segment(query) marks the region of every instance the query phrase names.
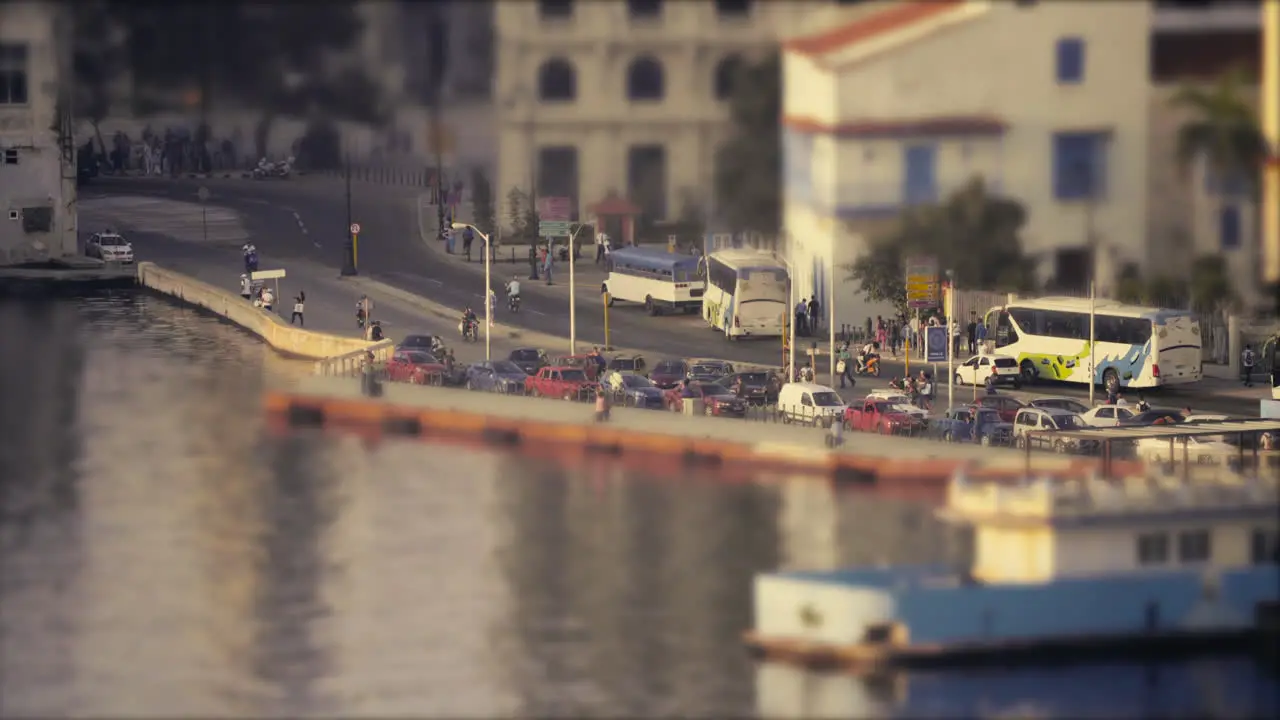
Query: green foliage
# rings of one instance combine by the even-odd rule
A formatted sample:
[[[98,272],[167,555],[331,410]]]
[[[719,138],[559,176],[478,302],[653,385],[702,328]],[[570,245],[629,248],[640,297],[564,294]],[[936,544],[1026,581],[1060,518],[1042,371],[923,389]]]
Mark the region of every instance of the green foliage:
[[[1197,258],[1192,264],[1189,287],[1191,304],[1194,309],[1201,312],[1223,312],[1236,302],[1237,298],[1231,286],[1231,279],[1224,258],[1217,255],[1206,255]]]
[[[538,230],[539,218],[535,204],[530,194],[514,186],[507,194],[507,221],[512,230],[506,240],[512,244],[521,243],[535,244],[538,240]]]
[[[1253,194],[1258,190],[1259,169],[1267,154],[1267,144],[1258,122],[1257,113],[1245,99],[1246,88],[1252,83],[1245,70],[1236,69],[1221,76],[1213,87],[1184,86],[1171,100],[1172,105],[1190,112],[1193,117],[1178,130],[1177,149],[1179,162],[1185,167],[1198,157],[1205,156],[1211,169],[1218,177],[1240,177]]]
[[[932,256],[938,259],[940,270],[953,270],[956,283],[963,288],[1018,291],[1034,287],[1034,263],[1024,256],[1019,232],[1027,220],[1024,208],[1017,201],[988,195],[982,179],[974,179],[940,204],[915,207],[904,212],[896,230],[872,241],[869,251],[855,262],[844,267],[849,279],[859,283],[863,293],[872,301],[891,303],[905,310],[905,259],[913,255]]]
[[[741,66],[733,84],[734,91],[729,102],[733,130],[729,139],[717,150],[714,177],[716,212],[734,232],[751,231],[777,234],[781,226],[781,188],[782,153],[780,129],[781,105],[781,58],[775,53],[761,62]]]
[[[481,168],[474,168],[470,178],[471,185],[472,216],[474,225],[487,235],[493,236],[496,224],[495,208],[491,182]]]
[[[1158,276],[1149,280],[1142,278],[1137,265],[1133,263],[1127,263],[1118,276],[1116,299],[1126,303],[1159,307],[1182,308],[1187,306],[1188,289],[1186,283],[1169,277]]]

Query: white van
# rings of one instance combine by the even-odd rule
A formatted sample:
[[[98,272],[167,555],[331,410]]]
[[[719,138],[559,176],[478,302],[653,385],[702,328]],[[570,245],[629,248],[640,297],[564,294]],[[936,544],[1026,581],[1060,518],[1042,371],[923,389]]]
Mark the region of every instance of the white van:
[[[784,423],[795,422],[817,426],[829,427],[833,421],[842,421],[846,407],[843,401],[835,390],[829,387],[813,383],[787,383],[782,386],[778,394],[777,409],[779,416]]]

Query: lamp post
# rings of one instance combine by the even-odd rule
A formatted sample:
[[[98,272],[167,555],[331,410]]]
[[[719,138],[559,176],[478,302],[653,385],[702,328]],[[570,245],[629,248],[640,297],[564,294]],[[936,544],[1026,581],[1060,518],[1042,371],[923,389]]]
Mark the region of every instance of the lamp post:
[[[569,310],[570,326],[570,355],[576,354],[576,298],[575,261],[574,245],[576,238],[585,225],[579,223],[577,228],[570,233],[568,241],[568,249],[570,306]]]
[[[795,359],[796,337],[796,323],[794,318],[795,298],[794,276],[790,259],[779,256],[775,251],[774,258],[785,265],[787,269],[788,297],[788,304],[784,316],[784,331],[789,332],[789,336],[787,344],[787,382],[792,382],[796,375]]]
[[[355,252],[355,239],[350,230],[353,224],[352,213],[351,171],[349,150],[344,153],[345,199],[346,203],[347,227],[346,241],[344,243],[344,253],[341,276],[352,276],[357,275]]]
[[[1280,3],[1273,1],[1262,3],[1263,66],[1262,71],[1262,110],[1261,127],[1269,152],[1263,178],[1262,209],[1262,249],[1264,281],[1268,283],[1280,283]]]
[[[956,289],[953,270],[947,270],[945,274],[948,280],[948,285],[945,300],[944,314],[946,315],[948,344],[947,352],[948,362],[948,411],[953,407],[954,391],[954,353],[956,342],[956,338],[953,333],[953,328],[957,326],[954,318],[955,296]],[[977,378],[975,373],[974,381],[975,387]]]
[[[484,263],[486,292],[483,294],[486,320],[485,327],[485,353],[486,361],[491,361],[491,346],[490,329],[492,324],[491,277],[491,245],[489,235],[485,233],[471,224],[454,222],[451,229],[458,230],[470,228],[481,238],[484,244]]]

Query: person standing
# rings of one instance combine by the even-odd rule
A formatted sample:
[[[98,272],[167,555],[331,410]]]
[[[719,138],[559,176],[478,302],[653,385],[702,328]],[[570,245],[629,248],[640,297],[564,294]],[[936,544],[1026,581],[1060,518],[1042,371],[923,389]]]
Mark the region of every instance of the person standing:
[[[272,312],[275,297],[270,288],[264,288],[261,295],[262,308],[268,312]]]
[[[1252,376],[1256,360],[1256,356],[1251,344],[1246,344],[1241,357],[1241,362],[1243,378],[1245,387],[1253,387]]]
[[[240,294],[243,299],[250,302],[252,298],[252,283],[247,274],[242,274],[240,277]]]
[[[977,331],[976,312],[971,310],[971,318],[966,328],[967,341],[968,347],[968,354],[972,355],[976,353]]]
[[[807,306],[809,321],[809,329],[811,333],[817,333],[821,325],[821,306],[815,295],[810,298]]]
[[[795,320],[795,332],[797,336],[808,336],[807,319],[807,303],[802,297],[798,302],[794,310]]]
[[[463,249],[466,256],[467,262],[471,262],[471,250],[474,239],[474,234],[470,226],[468,226],[462,231]]]
[[[300,291],[296,297],[291,316],[290,323],[294,325],[295,321],[300,327],[305,327],[304,319],[305,291]]]

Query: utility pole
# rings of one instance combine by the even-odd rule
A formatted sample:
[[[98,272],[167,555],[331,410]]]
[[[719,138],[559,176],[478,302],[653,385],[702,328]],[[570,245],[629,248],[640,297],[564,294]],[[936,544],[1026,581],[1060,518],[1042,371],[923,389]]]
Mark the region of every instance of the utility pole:
[[[351,167],[349,149],[344,154],[344,170],[347,225],[346,224],[343,260],[341,276],[354,276],[358,274],[355,262],[355,236],[350,232],[353,225],[351,181]]]

